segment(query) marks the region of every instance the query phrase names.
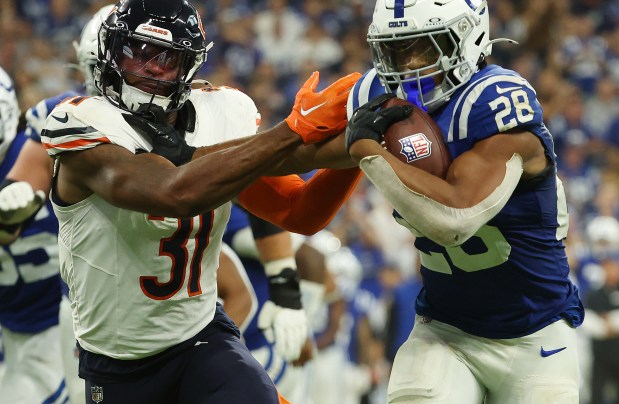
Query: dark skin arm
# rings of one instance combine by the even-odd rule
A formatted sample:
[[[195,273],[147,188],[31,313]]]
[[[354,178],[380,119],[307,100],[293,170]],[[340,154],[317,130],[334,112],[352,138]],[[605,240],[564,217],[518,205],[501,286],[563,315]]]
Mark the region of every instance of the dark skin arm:
[[[292,151],[280,161],[274,163],[262,174],[266,176],[278,176],[299,173],[305,173],[317,168],[329,168],[342,169],[355,167],[356,165],[351,159],[346,151],[344,141],[344,133],[323,142],[315,144],[302,144]],[[245,143],[250,138],[244,138],[210,146],[198,148],[193,155],[193,160],[209,155],[213,152],[227,148],[233,145],[240,145]]]
[[[244,269],[237,267],[230,257],[223,251],[220,255],[220,263],[217,275],[217,287],[218,295],[223,301],[224,308],[226,312],[235,323],[239,326],[243,325],[251,311],[253,303],[251,294],[239,271]]]
[[[402,162],[385,150],[376,142],[369,140],[360,140],[354,143],[350,149],[351,157],[357,162],[367,156],[378,155],[383,156],[393,169],[402,182],[410,189],[444,205],[456,208],[467,208],[475,205],[490,195],[502,181],[505,176],[506,169],[505,164],[514,154],[521,155],[523,162],[523,178],[533,177],[545,169],[549,163],[545,155],[544,147],[536,136],[529,132],[520,131],[507,134],[497,134],[476,143],[473,148],[454,159],[449,169],[445,180]]]
[[[118,207],[168,217],[190,217],[213,209],[230,200],[244,188],[262,175],[277,162],[281,160],[302,143],[301,138],[283,122],[272,129],[239,142],[236,146],[209,151],[181,167],[176,167],[162,157],[150,154],[135,155],[118,145],[104,144],[87,150],[62,154],[59,158],[60,163],[57,188],[58,196],[67,203],[76,203],[94,193]]]

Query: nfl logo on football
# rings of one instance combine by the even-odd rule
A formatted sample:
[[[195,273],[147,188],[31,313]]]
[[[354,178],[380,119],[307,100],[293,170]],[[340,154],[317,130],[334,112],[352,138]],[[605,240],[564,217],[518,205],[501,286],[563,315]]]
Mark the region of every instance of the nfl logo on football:
[[[94,386],[92,387],[91,388],[91,400],[98,404],[103,401],[103,388],[99,386]]]
[[[427,138],[425,134],[421,133],[417,133],[398,140],[401,144],[401,149],[400,153],[406,157],[408,163],[412,162],[412,161],[427,157],[431,155],[431,148],[432,142]]]

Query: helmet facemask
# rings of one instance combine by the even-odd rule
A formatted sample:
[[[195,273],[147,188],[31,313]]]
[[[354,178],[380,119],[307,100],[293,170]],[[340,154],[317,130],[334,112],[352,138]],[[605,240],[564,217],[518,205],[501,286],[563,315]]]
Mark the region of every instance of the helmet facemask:
[[[125,0],[118,4],[102,24],[98,34],[98,59],[94,74],[96,86],[104,97],[114,105],[129,112],[138,113],[149,110],[150,106],[157,106],[168,112],[179,110],[190,96],[192,79],[205,61],[207,52],[213,44],[207,45],[200,17],[195,8],[185,0]]]
[[[112,42],[107,46],[106,62],[101,72],[101,84],[105,96],[120,107],[135,113],[142,104],[153,104],[161,107],[168,112],[180,108],[188,98],[191,87],[191,81],[196,72],[203,63],[205,58],[205,52],[198,52],[171,42],[125,31],[120,29],[115,35],[108,35]]]
[[[422,0],[394,4],[386,0],[378,0],[367,38],[377,74],[384,86],[398,96],[418,105],[431,113],[447,102],[455,91],[468,82],[479,69],[480,64],[491,51],[488,35],[489,23],[486,2],[479,0],[473,1],[457,0],[445,3]]]
[[[462,64],[458,59],[456,50],[457,44],[449,30],[436,31],[412,35],[401,35],[384,38],[374,37],[368,40],[375,66],[384,84],[399,96],[425,109],[431,108],[433,99],[438,95],[444,93],[454,86],[449,72]]]

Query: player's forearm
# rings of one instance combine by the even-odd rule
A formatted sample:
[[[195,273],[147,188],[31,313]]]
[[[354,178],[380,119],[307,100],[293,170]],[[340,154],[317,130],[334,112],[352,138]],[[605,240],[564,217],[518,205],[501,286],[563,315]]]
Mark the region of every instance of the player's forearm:
[[[192,161],[207,155],[230,148],[231,147],[240,146],[248,142],[252,139],[259,135],[253,135],[248,137],[236,139],[229,141],[208,146],[201,147],[197,148],[192,157]]]
[[[270,131],[251,138],[240,145],[210,152],[180,167],[176,167],[166,159],[150,152],[134,155],[122,147],[106,144],[76,153],[67,153],[62,155],[59,181],[60,197],[68,203],[76,203],[94,192],[115,206],[165,217],[192,217],[218,207],[231,200],[242,190],[261,175],[267,168],[301,143],[301,139],[284,124]]]
[[[344,135],[341,134],[327,141],[316,144],[302,145],[297,148],[278,164],[271,167],[265,174],[270,176],[279,175],[284,175],[296,173],[304,173],[315,169],[324,168],[329,168],[342,169],[355,167],[356,163],[352,161],[345,148],[344,141]]]
[[[264,177],[250,186],[239,195],[240,203],[252,213],[280,227],[293,232],[308,235],[313,234],[325,227],[332,219],[342,205],[353,191],[361,177],[361,171],[357,168],[342,170],[323,169],[305,183],[298,181],[293,188],[284,189],[277,177]]]
[[[264,132],[245,141],[236,146],[196,157],[189,163],[179,168],[179,172],[171,181],[170,186],[183,203],[185,209],[181,212],[183,216],[190,216],[213,209],[230,200],[259,177],[270,167],[282,159],[292,150],[300,144],[301,139],[284,124],[280,124],[268,132]],[[196,180],[200,183],[200,187],[195,186]],[[199,149],[196,153],[202,153]]]
[[[370,180],[391,203],[399,214],[396,220],[415,234],[427,237],[441,245],[449,247],[462,244],[502,209],[510,198],[520,179],[522,172],[522,159],[515,153],[512,158],[505,164],[506,168],[504,177],[501,183],[485,198],[471,207],[463,208],[455,208],[444,204],[408,187],[399,177],[383,156],[372,156],[364,158],[359,165]]]

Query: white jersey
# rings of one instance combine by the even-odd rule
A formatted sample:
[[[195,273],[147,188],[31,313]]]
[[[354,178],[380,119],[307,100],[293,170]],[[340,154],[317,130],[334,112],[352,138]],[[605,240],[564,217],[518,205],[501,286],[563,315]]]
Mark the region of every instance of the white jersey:
[[[80,345],[88,351],[119,359],[138,359],[158,353],[195,335],[213,319],[217,299],[216,276],[223,232],[230,214],[230,203],[225,204],[211,212],[187,219],[157,217],[116,207],[94,194],[72,206],[53,205],[60,224],[59,235],[61,274],[69,286],[75,334]],[[42,135],[42,141],[51,156],[67,151],[82,150],[106,143],[118,144],[132,152],[152,149],[150,141],[131,128],[122,117],[123,112],[101,97],[76,97],[59,105],[46,121],[46,130]],[[240,91],[223,88],[208,91],[194,90],[189,99],[196,110],[195,130],[186,134],[187,142],[196,148],[254,134],[260,117],[252,100]]]
[[[20,112],[13,83],[7,73],[0,67],[0,161],[4,160],[6,154],[13,140],[16,136]]]

